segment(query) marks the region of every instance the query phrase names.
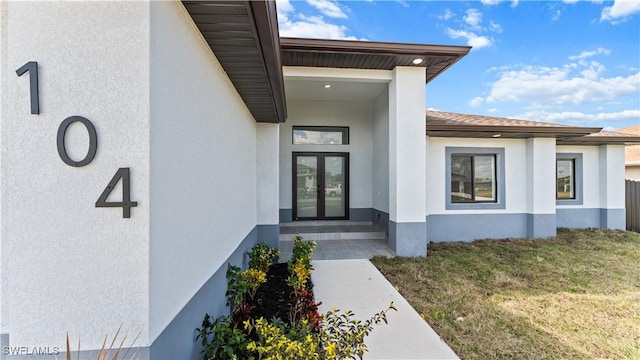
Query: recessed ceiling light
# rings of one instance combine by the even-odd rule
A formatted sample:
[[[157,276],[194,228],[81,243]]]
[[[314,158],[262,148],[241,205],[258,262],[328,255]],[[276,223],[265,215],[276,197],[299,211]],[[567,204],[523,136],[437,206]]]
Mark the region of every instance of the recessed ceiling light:
[[[324,88],[328,88],[327,89],[331,87],[331,85],[330,84],[326,84],[325,83]]]
[[[422,63],[423,61],[423,59],[421,58],[417,58],[415,59],[411,62],[415,65],[418,65]]]
[[[492,137],[497,138],[503,136],[500,134],[496,134],[492,135]]]

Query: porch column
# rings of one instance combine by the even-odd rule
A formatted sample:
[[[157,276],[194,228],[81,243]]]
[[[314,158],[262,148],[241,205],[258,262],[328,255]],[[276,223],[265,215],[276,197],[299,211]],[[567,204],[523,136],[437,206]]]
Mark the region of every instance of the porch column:
[[[600,226],[604,228],[625,230],[626,226],[625,199],[625,170],[624,159],[625,157],[623,145],[601,145],[599,151],[599,171],[600,177],[599,181],[600,187]]]
[[[529,138],[526,142],[527,166],[527,237],[532,238],[537,238],[552,237],[556,235],[557,224],[556,223],[556,195],[555,191],[556,187],[555,181],[556,177],[556,138]]]
[[[393,78],[389,85],[389,234],[389,244],[398,256],[426,256],[426,171],[426,134],[425,111],[425,93],[426,73],[423,67],[396,67],[393,72]]]
[[[279,124],[267,123],[258,123],[256,131],[256,156],[257,216],[258,242],[266,241],[269,246],[277,248],[279,236],[279,138]]]

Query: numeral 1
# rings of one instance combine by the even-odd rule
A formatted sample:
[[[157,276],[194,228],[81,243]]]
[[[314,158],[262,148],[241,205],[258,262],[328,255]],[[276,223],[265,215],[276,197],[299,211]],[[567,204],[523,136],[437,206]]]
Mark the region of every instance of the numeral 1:
[[[22,76],[25,72],[29,72],[30,82],[30,96],[31,114],[39,114],[39,100],[38,77],[38,66],[37,62],[31,61],[16,70],[17,76]]]
[[[130,200],[130,175],[129,168],[119,168],[118,170],[100,196],[94,205],[97,207],[122,207],[123,211],[123,218],[130,218],[130,209],[137,206],[137,202]],[[107,198],[121,179],[122,181],[122,201],[118,202],[117,201],[107,202]]]

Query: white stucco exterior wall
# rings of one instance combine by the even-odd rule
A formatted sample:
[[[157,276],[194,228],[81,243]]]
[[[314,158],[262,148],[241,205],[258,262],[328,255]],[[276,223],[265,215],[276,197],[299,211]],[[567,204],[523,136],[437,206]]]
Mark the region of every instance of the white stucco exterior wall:
[[[528,212],[528,205],[527,188],[528,184],[527,175],[527,146],[525,140],[513,139],[482,139],[460,138],[448,138],[428,137],[428,167],[427,171],[428,195],[428,215],[439,214],[498,214],[517,213],[522,214]],[[447,194],[445,194],[446,184],[446,162],[445,147],[496,148],[505,148],[505,182],[506,200],[505,209],[466,209],[446,210],[446,204]],[[550,160],[555,165],[555,153]]]
[[[526,140],[527,174],[527,212],[530,214],[555,214],[556,204],[556,195],[555,191],[556,187],[556,138],[531,138]]]
[[[425,187],[426,165],[426,129],[424,108],[426,73],[424,68],[418,67],[395,67],[393,78],[389,85],[389,215],[391,220],[397,223],[404,222],[424,222],[426,211],[426,191]]]
[[[150,273],[149,331],[152,342],[189,300],[218,269],[226,267],[226,260],[257,223],[256,123],[187,13],[179,2],[152,2],[151,7],[151,166]]]
[[[147,161],[149,154],[149,4],[141,2],[2,2],[1,6],[10,16],[3,19],[1,68],[2,73],[1,114],[1,219],[0,234],[2,254],[2,333],[9,333],[11,345],[63,347],[66,332],[72,340],[82,336],[82,348],[99,348],[105,333],[113,334],[120,327],[130,333],[142,332],[139,343],[148,344],[148,271],[149,175]],[[95,125],[98,138],[97,155],[91,163],[83,167],[71,167],[62,162],[56,150],[56,136],[59,124],[70,115],[84,116]],[[139,204],[131,209],[132,217],[124,220],[121,208],[96,208],[94,204],[119,167],[131,168],[131,198]],[[29,61],[38,61],[39,79],[40,115],[31,115],[29,109],[29,75],[17,77],[14,71]],[[81,158],[86,153],[88,138],[82,126],[76,123],[69,130],[66,141],[71,158]],[[117,188],[112,194],[112,200],[120,199],[121,190]]]
[[[279,222],[279,158],[280,124],[260,123],[257,126],[256,152],[257,158],[257,220],[258,224],[277,225]]]
[[[624,164],[625,160],[624,145],[603,145],[599,147],[600,173],[600,188],[601,208],[606,209],[625,209],[625,168]]]
[[[380,95],[375,101],[373,105],[373,143],[372,186],[373,190],[372,197],[372,202],[373,208],[389,214],[389,139],[388,135],[389,123],[389,96],[387,90]]]
[[[582,176],[582,192],[583,204],[567,205],[561,204],[556,206],[559,209],[577,209],[581,208],[588,209],[596,209],[601,208],[601,201],[600,190],[601,186],[600,171],[600,158],[598,146],[577,146],[557,145],[557,153],[582,154],[583,171]]]
[[[288,120],[280,126],[280,209],[292,209],[292,152],[348,152],[350,157],[350,208],[372,208],[372,191],[372,113],[373,105],[369,102],[354,102],[287,100],[288,112]],[[314,126],[349,126],[349,145],[292,145],[292,127],[297,125]]]

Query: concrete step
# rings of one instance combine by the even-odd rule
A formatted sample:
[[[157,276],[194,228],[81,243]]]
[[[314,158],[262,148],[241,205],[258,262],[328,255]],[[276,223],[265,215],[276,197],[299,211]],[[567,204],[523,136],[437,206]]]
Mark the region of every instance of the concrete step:
[[[320,241],[327,240],[342,240],[365,239],[386,239],[386,234],[384,228],[376,224],[369,222],[350,222],[346,221],[336,222],[321,222],[315,221],[313,222],[298,222],[280,225],[280,241],[292,241],[296,234],[300,234],[304,239]]]

